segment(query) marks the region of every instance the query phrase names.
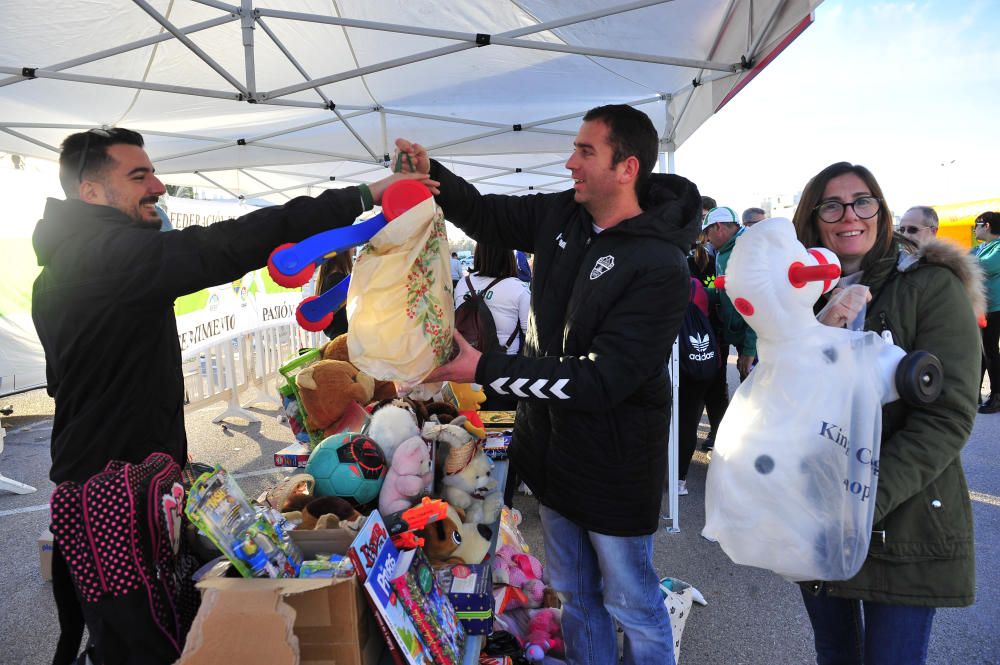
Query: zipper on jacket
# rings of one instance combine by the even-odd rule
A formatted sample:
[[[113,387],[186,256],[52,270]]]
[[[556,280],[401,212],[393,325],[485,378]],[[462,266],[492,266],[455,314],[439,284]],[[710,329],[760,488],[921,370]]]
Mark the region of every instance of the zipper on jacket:
[[[94,541],[86,498],[88,489],[90,482],[100,477],[99,475],[83,484],[81,500],[83,509],[83,519],[87,537],[88,544],[91,549],[101,588],[102,594],[108,593],[108,588],[100,561],[100,557],[96,545]]]

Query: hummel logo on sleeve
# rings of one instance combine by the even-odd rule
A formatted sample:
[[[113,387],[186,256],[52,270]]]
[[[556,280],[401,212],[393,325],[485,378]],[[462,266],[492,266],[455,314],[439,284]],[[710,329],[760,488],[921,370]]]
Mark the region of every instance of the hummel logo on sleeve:
[[[556,240],[561,249],[565,249],[566,247],[566,243],[561,232],[556,236]]]
[[[569,399],[569,395],[562,391],[569,384],[569,379],[561,379],[555,380],[539,379],[528,385],[530,379],[522,378],[500,377],[488,385],[500,395],[512,394],[518,397],[526,398],[535,397],[542,399]]]

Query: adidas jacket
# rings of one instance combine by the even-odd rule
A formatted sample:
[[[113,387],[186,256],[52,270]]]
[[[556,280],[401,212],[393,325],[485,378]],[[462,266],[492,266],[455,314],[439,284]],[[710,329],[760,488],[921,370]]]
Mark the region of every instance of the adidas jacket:
[[[700,196],[694,184],[676,175],[651,175],[639,201],[645,212],[597,235],[592,231],[592,217],[574,199],[574,191],[519,197],[481,194],[472,186],[432,160],[431,177],[442,182],[438,200],[447,218],[476,240],[535,254],[531,311],[524,355],[484,354],[477,368],[476,379],[489,393],[520,398],[509,457],[516,471],[543,503],[588,530],[619,536],[652,534],[657,528],[666,471],[670,391],[664,364],[680,326],[688,298],[689,276],[685,255],[699,228]]]

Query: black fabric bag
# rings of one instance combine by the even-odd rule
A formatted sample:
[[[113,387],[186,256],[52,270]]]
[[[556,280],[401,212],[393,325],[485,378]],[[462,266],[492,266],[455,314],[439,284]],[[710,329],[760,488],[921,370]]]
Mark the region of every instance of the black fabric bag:
[[[185,492],[179,465],[167,453],[154,453],[138,464],[112,460],[103,471],[82,484],[70,481],[59,484],[51,498],[51,531],[70,571],[99,660],[106,665],[119,663],[153,665],[173,663],[178,659],[201,600],[192,578],[199,562],[189,552],[186,540]]]
[[[484,298],[484,294],[505,278],[499,277],[490,282],[482,291],[478,292],[474,289],[470,276],[466,275],[465,280],[468,287],[468,291],[459,307],[455,310],[455,327],[470,344],[482,353],[499,351],[501,347],[498,341],[495,321]]]
[[[694,285],[691,283],[691,291],[679,335],[679,366],[681,374],[694,381],[710,381],[715,377],[720,365],[719,350],[717,336],[708,318],[694,302]]]

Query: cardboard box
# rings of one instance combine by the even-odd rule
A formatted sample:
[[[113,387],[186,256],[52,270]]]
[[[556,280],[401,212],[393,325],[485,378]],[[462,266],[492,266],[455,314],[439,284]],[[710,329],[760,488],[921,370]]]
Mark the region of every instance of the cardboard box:
[[[492,590],[492,572],[489,562],[478,564],[458,564],[450,568],[440,569],[436,573],[439,582],[447,594],[464,628],[469,635],[488,635],[493,631],[494,617],[494,602]]]
[[[274,466],[285,467],[305,468],[311,451],[307,446],[299,442],[296,442],[274,453]]]
[[[40,571],[43,581],[47,582],[52,580],[53,536],[47,527],[40,536],[38,540],[39,553]]]
[[[179,665],[214,665],[223,661],[248,665],[377,665],[384,649],[384,643],[365,598],[363,589],[355,578],[259,579],[218,577],[201,580],[198,585],[202,592],[202,604],[188,637]],[[326,531],[292,531],[293,538],[308,559],[319,553],[345,553],[352,539],[347,531],[338,529]]]

